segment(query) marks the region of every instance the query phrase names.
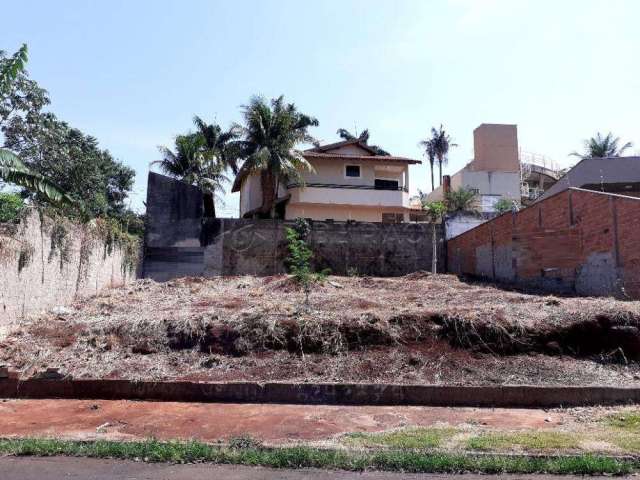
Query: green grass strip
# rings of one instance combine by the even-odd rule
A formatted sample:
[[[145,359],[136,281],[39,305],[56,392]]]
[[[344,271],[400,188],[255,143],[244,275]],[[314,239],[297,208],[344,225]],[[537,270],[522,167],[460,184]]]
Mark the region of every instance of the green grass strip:
[[[306,468],[338,469],[352,471],[373,470],[396,471],[423,473],[433,472],[444,473],[467,472],[498,473],[604,474],[621,475],[637,470],[638,465],[634,460],[588,455],[565,457],[559,456],[551,457],[505,456],[495,455],[485,456],[398,450],[366,451],[330,450],[305,447],[262,448],[258,447],[240,448],[221,447],[198,442],[162,442],[151,440],[142,442],[76,441],[38,439],[1,439],[0,444],[0,454],[20,456],[69,456],[139,460],[150,462],[172,462],[179,463],[204,462],[261,466],[276,468]]]

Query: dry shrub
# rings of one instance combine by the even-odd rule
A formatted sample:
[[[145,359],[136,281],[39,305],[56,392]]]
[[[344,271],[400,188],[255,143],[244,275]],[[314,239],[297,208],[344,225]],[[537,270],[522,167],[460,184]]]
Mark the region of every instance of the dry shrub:
[[[58,348],[65,348],[73,345],[76,341],[79,334],[86,332],[86,326],[76,323],[72,323],[63,321],[50,320],[46,321],[40,321],[33,324],[28,327],[28,333],[32,336],[45,339],[54,346]]]

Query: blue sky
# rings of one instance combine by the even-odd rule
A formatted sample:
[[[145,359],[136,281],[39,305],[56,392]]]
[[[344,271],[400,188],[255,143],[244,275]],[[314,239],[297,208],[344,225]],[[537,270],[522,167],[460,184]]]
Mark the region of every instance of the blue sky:
[[[335,141],[337,128],[370,129],[371,141],[398,155],[421,158],[417,142],[428,134],[429,127],[443,124],[459,145],[450,155],[449,173],[461,168],[472,156],[472,130],[481,123],[517,123],[521,148],[548,156],[567,166],[572,160],[566,155],[597,131],[609,131],[640,145],[640,66],[637,53],[640,49],[640,2],[633,0],[422,0],[302,1],[274,0],[220,1],[134,1],[5,1],[0,48],[13,52],[25,41],[30,47],[30,75],[51,93],[51,109],[62,119],[99,139],[101,146],[138,171],[132,206],[141,209],[150,161],[158,159],[157,145],[170,145],[175,135],[190,129],[193,114],[227,125],[240,119],[239,108],[253,93],[271,97],[283,94],[303,112],[317,116],[321,125],[313,132],[321,141]],[[428,171],[425,165],[411,169],[412,190],[428,190]],[[237,196],[227,194],[224,214],[233,215],[237,212]]]

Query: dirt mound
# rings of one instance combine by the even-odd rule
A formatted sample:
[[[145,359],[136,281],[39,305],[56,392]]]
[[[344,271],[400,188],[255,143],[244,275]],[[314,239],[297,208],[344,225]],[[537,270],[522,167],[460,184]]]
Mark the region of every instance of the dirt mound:
[[[528,326],[515,322],[510,322],[499,316],[491,318],[471,318],[456,314],[443,316],[439,322],[441,327],[439,334],[448,340],[451,345],[478,351],[504,355],[523,353],[567,354],[576,357],[587,357],[595,355],[610,356],[616,352],[625,362],[630,359],[636,360],[640,359],[640,315],[622,311],[612,311],[593,314],[589,313],[577,315],[573,318],[560,324],[540,324]]]
[[[501,290],[492,286],[460,282],[456,277],[419,273],[401,278],[334,277],[313,288],[307,304],[303,293],[288,276],[263,277],[189,278],[162,283],[144,280],[79,303],[64,314],[51,314],[25,321],[0,344],[0,363],[10,363],[27,375],[47,366],[59,366],[79,377],[266,379],[337,381],[379,381],[494,383],[519,379],[526,384],[571,378],[576,382],[629,382],[640,370],[640,303],[603,299],[539,296]]]

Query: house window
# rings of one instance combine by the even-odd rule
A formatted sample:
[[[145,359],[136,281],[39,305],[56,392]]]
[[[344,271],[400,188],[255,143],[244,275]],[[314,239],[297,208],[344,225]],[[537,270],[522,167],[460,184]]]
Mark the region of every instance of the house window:
[[[346,165],[345,168],[345,177],[356,178],[360,178],[361,174],[359,165]]]
[[[379,179],[375,179],[375,189],[384,190],[398,190],[399,188],[399,184],[397,180]]]
[[[382,213],[382,223],[402,223],[404,220],[404,214],[400,213]]]

